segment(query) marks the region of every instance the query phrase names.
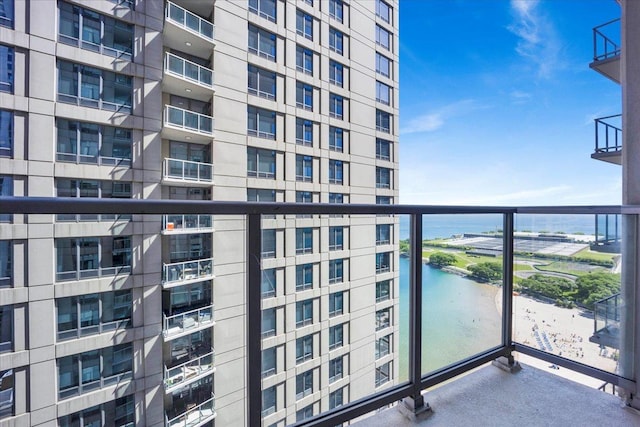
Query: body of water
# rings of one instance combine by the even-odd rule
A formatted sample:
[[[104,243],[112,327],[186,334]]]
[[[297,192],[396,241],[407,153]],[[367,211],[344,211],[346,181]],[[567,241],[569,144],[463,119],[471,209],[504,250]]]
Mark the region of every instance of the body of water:
[[[423,264],[423,337],[422,350],[423,354],[422,373],[431,372],[501,344],[501,318],[495,303],[495,297],[498,287],[478,283],[460,276],[444,272]],[[408,378],[407,356],[408,352],[409,277],[410,267],[408,258],[400,257],[400,381]]]

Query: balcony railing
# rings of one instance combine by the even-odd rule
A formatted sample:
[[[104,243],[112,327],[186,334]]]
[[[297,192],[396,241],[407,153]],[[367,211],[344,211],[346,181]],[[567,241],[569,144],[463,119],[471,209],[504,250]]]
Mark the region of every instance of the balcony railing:
[[[180,233],[195,233],[213,231],[213,219],[212,215],[163,215],[163,233],[167,234]]]
[[[213,117],[176,107],[167,104],[165,107],[164,125],[186,131],[193,132],[209,136],[213,136],[213,125],[214,121]]]
[[[197,427],[214,419],[216,415],[215,408],[215,396],[212,392],[210,399],[188,410],[182,414],[174,418],[170,419],[165,415],[165,427]]]
[[[163,286],[189,283],[194,281],[198,281],[210,279],[214,278],[213,271],[213,258],[208,258],[192,261],[187,261],[165,264],[163,266]]]
[[[213,304],[208,306],[196,309],[182,313],[170,316],[164,316],[163,329],[164,337],[168,339],[191,332],[198,330],[204,327],[209,327],[214,324],[213,315]]]
[[[178,77],[195,83],[210,89],[213,89],[213,76],[214,74],[212,70],[171,53],[167,52],[165,56],[165,72]]]
[[[261,292],[262,270],[261,252],[262,242],[262,215],[329,215],[333,214],[360,215],[408,215],[410,220],[407,262],[410,267],[408,277],[407,341],[409,348],[404,356],[408,366],[408,379],[396,382],[393,374],[383,388],[372,390],[371,394],[304,421],[304,425],[336,425],[356,418],[405,398],[411,398],[416,409],[426,407],[423,391],[501,357],[507,367],[514,367],[513,351],[574,371],[628,390],[636,390],[634,361],[638,359],[633,344],[638,332],[632,311],[620,316],[620,329],[629,332],[632,339],[621,340],[619,370],[607,371],[577,359],[567,351],[560,355],[549,350],[544,339],[544,348],[517,338],[514,326],[514,305],[518,296],[514,295],[514,262],[517,257],[516,252],[530,252],[531,241],[515,236],[515,221],[522,215],[567,215],[622,214],[624,224],[633,225],[625,231],[625,247],[630,244],[633,251],[637,251],[637,222],[640,215],[640,206],[522,207],[487,207],[323,204],[307,204],[157,200],[66,199],[27,197],[2,197],[0,201],[0,214],[126,214],[141,215],[151,212],[155,214],[213,214],[246,216],[245,300],[246,384],[247,412],[245,416],[247,425],[261,425],[264,414],[262,404],[262,342],[261,337],[262,307]],[[434,308],[423,297],[423,238],[428,229],[423,223],[438,214],[456,217],[472,214],[493,215],[500,219],[500,231],[481,238],[493,239],[492,247],[498,244],[501,255],[501,271],[503,278],[496,289],[500,298],[498,327],[494,342],[469,352],[457,354],[438,369],[423,371],[423,346],[414,344],[431,338],[422,329],[424,315]],[[166,421],[168,425],[198,425],[216,416],[212,402],[208,401],[178,417]],[[348,334],[330,336],[329,349],[350,344]],[[623,257],[623,268],[637,268],[637,257]],[[170,265],[185,270],[185,264],[196,264],[202,261],[165,265],[165,283]],[[544,237],[545,244],[565,246],[566,242]],[[636,284],[624,282],[623,291],[635,291]],[[280,402],[264,409],[268,412],[284,408]],[[473,327],[484,333],[484,322],[475,322]],[[388,373],[380,366],[380,380]],[[529,250],[520,250],[525,242]],[[192,277],[198,275],[197,268]],[[382,346],[377,353],[382,354]],[[582,242],[588,248],[588,242]]]
[[[214,25],[210,22],[171,2],[167,2],[165,17],[167,20],[184,29],[212,42],[214,41]]]
[[[214,368],[215,354],[212,348],[210,352],[198,357],[176,366],[170,367],[172,368],[165,367],[164,372],[164,381],[165,391],[168,393],[177,388],[188,384],[200,378],[204,375],[214,372]]]
[[[200,183],[209,184],[213,182],[213,165],[209,163],[198,162],[179,159],[165,158],[163,166],[163,178],[166,180],[174,180],[187,182],[191,184],[196,183]]]
[[[593,28],[593,61],[600,61],[615,57],[620,55],[620,45],[618,41],[620,32],[620,19],[616,19],[600,25]],[[617,37],[613,35],[617,33]]]
[[[621,114],[598,118],[594,120],[595,124],[595,153],[608,153],[617,152],[622,149],[622,137]]]

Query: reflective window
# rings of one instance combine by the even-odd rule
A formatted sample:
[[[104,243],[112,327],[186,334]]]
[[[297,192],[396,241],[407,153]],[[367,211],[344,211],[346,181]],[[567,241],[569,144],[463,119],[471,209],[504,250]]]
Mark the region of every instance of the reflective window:
[[[383,245],[390,244],[391,240],[391,224],[377,224],[376,227],[376,245]]]
[[[0,45],[0,92],[13,93],[14,89],[13,83],[14,85],[15,62],[14,49],[8,46]]]
[[[385,308],[387,309],[378,310],[376,313],[376,331],[387,328],[391,325],[391,308]]]
[[[341,55],[343,54],[343,42],[344,37],[342,32],[330,26],[329,33],[329,49]]]
[[[131,236],[107,236],[105,237],[65,238],[55,239],[56,257],[56,282],[76,280],[131,273]]]
[[[300,10],[296,10],[296,30],[298,35],[301,35],[308,39],[313,40],[313,20],[311,16],[305,13]]]
[[[377,81],[376,84],[376,101],[386,105],[391,105],[391,87],[381,82]]]
[[[391,65],[392,61],[386,57],[376,52],[376,72],[386,77],[391,77]]]
[[[329,162],[329,183],[337,184],[341,185],[344,184],[344,163],[341,161],[330,159]]]
[[[276,373],[277,359],[277,352],[275,347],[270,348],[262,350],[262,378],[268,377]]]
[[[376,110],[376,130],[387,133],[391,133],[391,114],[381,110]]]
[[[276,22],[276,14],[277,10],[276,5],[276,0],[249,0],[248,8],[250,12],[254,13],[273,22]]]
[[[276,295],[276,269],[266,269],[262,271],[261,290],[261,294],[262,298],[272,297]]]
[[[276,35],[250,24],[249,23],[248,32],[248,48],[249,52],[253,53],[266,58],[272,61],[276,61]]]
[[[391,169],[388,168],[376,167],[376,188],[388,189],[391,188]]]
[[[382,273],[390,271],[391,267],[390,265],[391,261],[391,252],[386,252],[382,253],[376,253],[376,273]]]
[[[329,67],[329,82],[340,87],[343,87],[344,76],[343,75],[344,70],[343,69],[343,65],[335,61],[330,60]]]
[[[14,374],[12,369],[0,371],[0,419],[13,416],[15,403],[14,394]]]
[[[313,144],[313,123],[312,121],[299,118],[296,118],[296,143],[301,145],[312,146]]]
[[[0,240],[0,288],[12,287],[12,267],[13,255],[12,240]]]
[[[296,255],[304,254],[313,253],[313,228],[297,228],[296,231]]]
[[[300,327],[311,324],[313,321],[313,301],[309,299],[309,300],[300,301],[296,303],[296,327]]]
[[[334,260],[329,260],[329,283],[331,284],[338,283],[342,282],[344,278],[343,276],[344,274],[343,269],[344,263],[343,259],[338,259]]]
[[[341,388],[329,394],[329,410],[334,409],[343,405],[343,392],[344,388]]]
[[[270,258],[274,258],[276,255],[276,229],[264,229],[262,232],[262,247],[261,254],[263,259]]]
[[[249,177],[266,178],[274,179],[276,171],[275,152],[270,150],[266,150],[249,147],[247,149],[247,174]]]
[[[250,64],[248,66],[248,93],[265,98],[274,100],[276,97],[276,73],[260,68]]]
[[[0,353],[13,351],[13,305],[5,305],[0,307]]]
[[[391,375],[391,362],[388,362],[376,368],[375,375],[375,386],[377,387],[382,385],[390,381]]]
[[[329,96],[329,115],[339,119],[343,119],[344,115],[344,98],[341,96],[336,94],[330,93]]]
[[[262,416],[264,417],[270,415],[276,411],[277,399],[277,390],[275,385],[271,387],[267,388],[262,391]]]
[[[340,226],[333,226],[329,228],[329,250],[340,250],[344,249],[344,227]]]
[[[343,152],[344,144],[344,133],[343,129],[338,127],[330,126],[329,129],[329,149],[333,151]]]
[[[0,25],[6,27],[13,28],[14,18],[14,0],[0,0]]]
[[[378,138],[376,140],[376,158],[383,160],[391,160],[391,141],[386,140]]]
[[[131,427],[135,425],[135,402],[134,395],[133,394],[116,399],[114,401],[108,402],[65,416],[58,418],[58,423],[59,427],[77,427],[82,426],[99,427],[105,425],[112,425],[115,427]]]
[[[300,422],[306,419],[313,417],[313,404],[311,404],[302,409],[297,411],[296,414],[296,422]]]
[[[302,363],[313,358],[313,335],[308,335],[303,337],[296,340],[296,364]]]
[[[247,109],[248,116],[247,121],[247,131],[249,136],[254,136],[269,139],[276,139],[276,112],[252,106],[248,106]]]
[[[13,191],[13,177],[6,175],[0,175],[0,196],[8,197],[13,196],[14,192]],[[12,214],[0,214],[0,223],[11,223],[13,216]]]
[[[296,69],[310,75],[314,74],[313,73],[313,52],[310,50],[298,45],[296,48]]]
[[[391,50],[391,43],[392,37],[391,33],[382,27],[377,25],[376,26],[376,43],[381,46],[388,50]]]
[[[376,283],[376,302],[379,302],[384,301],[390,299],[391,292],[390,285],[390,280],[384,280],[386,281],[381,281]]]
[[[333,326],[329,328],[329,351],[340,347],[343,345],[344,336],[343,335],[344,331],[343,329],[344,323],[339,325]]]
[[[376,0],[376,16],[380,17],[385,22],[389,23],[391,19],[391,7],[385,2],[381,0]]]
[[[276,316],[275,307],[270,309],[266,309],[262,310],[262,320],[261,324],[262,326],[261,333],[263,338],[275,335],[276,333]]]
[[[343,314],[344,306],[344,292],[337,292],[329,294],[329,316],[331,317]]]
[[[296,265],[296,291],[299,291],[313,288],[313,264],[304,264],[302,265]]]
[[[58,339],[78,338],[82,336],[96,334],[131,327],[132,297],[131,289],[122,291],[108,292],[97,294],[90,294],[56,299]]]
[[[313,369],[299,374],[296,377],[296,401],[312,393],[313,391]],[[311,414],[312,416],[312,409]]]
[[[344,10],[344,5],[342,1],[343,0],[329,0],[329,16],[338,21],[339,22],[343,22]]]
[[[56,197],[62,197],[83,198],[87,197],[94,198],[131,198],[131,182],[66,179],[59,178],[55,180],[56,188]],[[123,220],[132,218],[129,214],[122,215],[118,214],[78,214],[59,214],[55,216],[57,221],[102,221],[119,219]]]
[[[391,353],[391,340],[392,334],[380,338],[376,340],[375,351],[375,360],[379,359]]]
[[[313,111],[313,87],[307,84],[300,82],[296,82],[296,105],[298,108],[302,108],[309,111]]]
[[[130,166],[132,159],[132,130],[83,122],[71,121],[59,118],[56,122],[57,130],[57,154],[56,159],[59,161],[94,164],[126,166]]]
[[[329,383],[332,383],[342,378],[343,376],[343,363],[344,355],[336,358],[329,361]]]
[[[11,157],[13,154],[13,129],[14,123],[13,116],[13,112],[5,110],[0,110],[0,157]]]
[[[310,156],[296,155],[296,181],[313,182],[313,158]]]

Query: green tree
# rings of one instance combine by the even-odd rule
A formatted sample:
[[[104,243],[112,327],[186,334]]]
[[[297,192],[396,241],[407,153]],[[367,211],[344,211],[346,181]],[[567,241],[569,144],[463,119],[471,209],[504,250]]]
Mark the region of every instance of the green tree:
[[[409,239],[399,240],[399,249],[401,253],[404,253],[409,254],[410,252],[410,241]]]
[[[501,264],[493,262],[484,262],[469,266],[467,269],[471,272],[473,277],[481,281],[489,281],[502,279],[503,275],[502,268]]]
[[[580,276],[576,281],[577,291],[575,296],[578,301],[587,306],[591,306],[597,301],[612,295],[616,293],[620,292],[620,276],[621,275],[603,272],[593,272]]]
[[[442,252],[435,252],[429,256],[429,263],[435,267],[440,268],[454,264],[456,262],[456,258],[454,255]]]
[[[535,293],[554,299],[564,299],[573,293],[577,287],[575,283],[570,280],[564,278],[539,274],[535,274],[532,276],[522,280],[521,287],[527,289]]]

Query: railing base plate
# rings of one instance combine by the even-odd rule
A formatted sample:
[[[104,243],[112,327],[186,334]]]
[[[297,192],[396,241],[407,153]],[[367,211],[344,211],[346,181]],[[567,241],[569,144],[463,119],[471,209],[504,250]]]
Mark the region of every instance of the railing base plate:
[[[520,364],[516,360],[515,362],[512,358],[508,358],[504,356],[502,356],[492,361],[492,365],[497,367],[507,372],[511,373],[515,373],[519,372],[522,368]]]
[[[433,413],[432,409],[428,403],[424,402],[423,398],[421,395],[420,397],[423,402],[420,407],[416,407],[416,401],[412,397],[408,397],[404,398],[400,404],[398,405],[398,409],[405,417],[414,422],[422,421],[430,417]]]

